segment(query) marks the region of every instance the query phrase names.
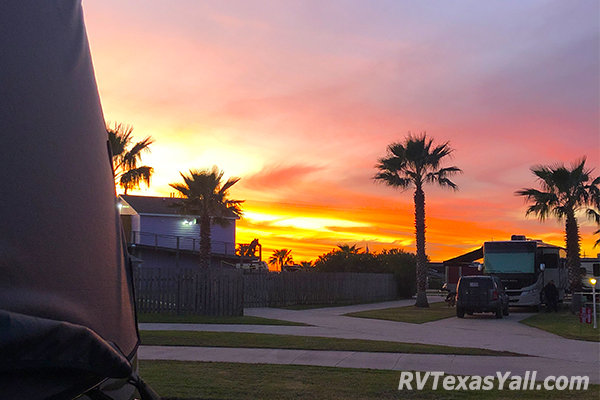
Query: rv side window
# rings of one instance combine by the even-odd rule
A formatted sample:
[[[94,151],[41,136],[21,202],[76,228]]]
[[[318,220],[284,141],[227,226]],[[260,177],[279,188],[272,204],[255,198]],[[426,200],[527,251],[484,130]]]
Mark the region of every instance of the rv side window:
[[[542,257],[541,261],[545,266],[546,269],[554,269],[559,267],[559,258],[557,254],[543,254]]]

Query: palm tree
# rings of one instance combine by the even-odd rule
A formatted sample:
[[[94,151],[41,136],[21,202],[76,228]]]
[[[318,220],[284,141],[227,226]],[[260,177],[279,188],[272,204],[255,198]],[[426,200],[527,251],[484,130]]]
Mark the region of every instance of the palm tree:
[[[423,190],[424,184],[435,184],[445,188],[457,190],[457,186],[449,178],[462,171],[455,166],[444,168],[440,168],[441,161],[450,156],[453,151],[448,142],[437,146],[433,146],[433,139],[427,137],[425,131],[417,136],[410,133],[402,142],[390,144],[387,149],[387,156],[378,160],[376,167],[380,171],[374,176],[375,180],[404,191],[414,187],[415,228],[417,255],[417,294],[416,307],[429,307],[426,296],[427,274],[427,258],[425,248],[425,195]]]
[[[143,140],[132,145],[132,135],[133,127],[121,124],[115,124],[113,129],[107,126],[107,131],[112,154],[112,159],[115,181],[115,185],[123,188],[126,195],[129,190],[138,189],[143,181],[148,187],[150,184],[150,178],[153,172],[153,168],[148,166],[137,166],[141,161],[142,153],[151,151],[149,147],[155,141],[149,136]]]
[[[207,169],[199,170],[190,169],[188,174],[180,173],[184,183],[170,183],[171,187],[178,191],[183,198],[172,206],[179,208],[182,215],[199,217],[200,223],[200,266],[207,269],[210,265],[211,247],[211,228],[214,223],[224,227],[229,226],[232,217],[241,217],[242,213],[241,206],[242,200],[228,200],[229,190],[241,178],[231,178],[223,184],[222,179],[224,173],[215,166],[211,170]]]
[[[276,267],[280,271],[282,271],[283,267],[293,263],[293,258],[291,254],[292,250],[284,249],[279,250],[275,250],[269,259],[269,264]]]
[[[556,164],[552,166],[536,165],[532,166],[531,170],[540,183],[541,189],[527,188],[516,191],[516,195],[524,196],[528,202],[532,203],[527,210],[526,215],[534,214],[543,222],[550,214],[565,224],[565,233],[567,260],[567,265],[569,269],[569,280],[571,293],[575,292],[581,288],[580,255],[580,241],[579,226],[576,213],[585,209],[588,216],[598,222],[598,210],[600,210],[600,177],[593,179],[591,175],[591,170],[585,167],[586,158],[584,157],[567,168],[562,164]],[[577,307],[576,300],[571,307]]]
[[[338,245],[339,250],[336,251],[339,252],[345,255],[345,257],[350,257],[350,256],[359,254],[359,252],[361,248],[356,245],[348,246],[350,245]]]
[[[588,208],[587,213],[588,218],[596,222],[597,225],[600,226],[600,212],[597,211],[593,209],[589,209]],[[593,247],[600,245],[600,238],[598,238],[595,243]],[[593,233],[593,235],[600,235],[600,228]]]

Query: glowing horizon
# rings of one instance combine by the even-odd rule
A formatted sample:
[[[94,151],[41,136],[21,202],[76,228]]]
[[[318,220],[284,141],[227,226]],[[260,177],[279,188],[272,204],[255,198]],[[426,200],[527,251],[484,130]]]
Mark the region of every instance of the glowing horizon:
[[[529,169],[534,164],[572,163],[584,155],[595,177],[600,174],[600,22],[600,2],[577,1],[567,3],[530,0],[516,3],[459,1],[455,2],[341,1],[286,3],[258,0],[245,2],[168,0],[126,2],[90,0],[83,5],[99,90],[106,120],[133,125],[135,139],[153,136],[152,152],[142,159],[156,170],[151,187],[130,194],[169,196],[169,183],[180,181],[179,172],[216,165],[227,175],[243,178],[231,189],[231,198],[245,200],[246,217],[238,222],[237,241],[245,244],[258,237],[266,259],[274,249],[290,248],[295,261],[312,260],[344,243],[376,251],[397,246],[414,252],[412,191],[403,193],[373,182],[377,159],[385,155],[386,146],[412,132],[426,131],[438,143],[449,141],[454,153],[444,166],[456,165],[465,172],[454,179],[461,190],[453,192],[426,187],[427,253],[432,261],[442,261],[480,246],[485,240],[508,240],[514,233],[564,246],[564,226],[552,218],[543,223],[533,217],[525,218],[526,203],[513,192],[538,185]],[[581,217],[582,255],[595,256],[600,248],[593,248],[595,226]]]

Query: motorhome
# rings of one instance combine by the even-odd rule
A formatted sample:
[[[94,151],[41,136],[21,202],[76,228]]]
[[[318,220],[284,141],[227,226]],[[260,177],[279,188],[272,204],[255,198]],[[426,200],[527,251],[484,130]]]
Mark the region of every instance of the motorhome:
[[[600,254],[597,254],[597,258],[585,257],[581,258],[581,272],[583,289],[586,291],[592,290],[592,286],[590,282],[590,278],[594,277],[598,281],[600,278]]]
[[[485,242],[483,248],[483,273],[497,276],[505,286],[511,306],[532,306],[537,307],[543,303],[542,290],[552,279],[559,291],[559,301],[562,300],[568,287],[568,272],[565,261],[566,253],[563,248],[545,243],[539,240],[532,240],[520,235],[513,235],[510,241],[493,241]]]

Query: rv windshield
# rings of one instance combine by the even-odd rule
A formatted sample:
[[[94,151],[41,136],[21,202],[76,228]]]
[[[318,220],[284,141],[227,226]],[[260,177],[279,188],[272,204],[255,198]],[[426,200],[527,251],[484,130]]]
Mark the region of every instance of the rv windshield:
[[[514,241],[511,242],[488,242],[484,243],[484,267],[486,273],[535,273],[535,260],[536,242]]]

